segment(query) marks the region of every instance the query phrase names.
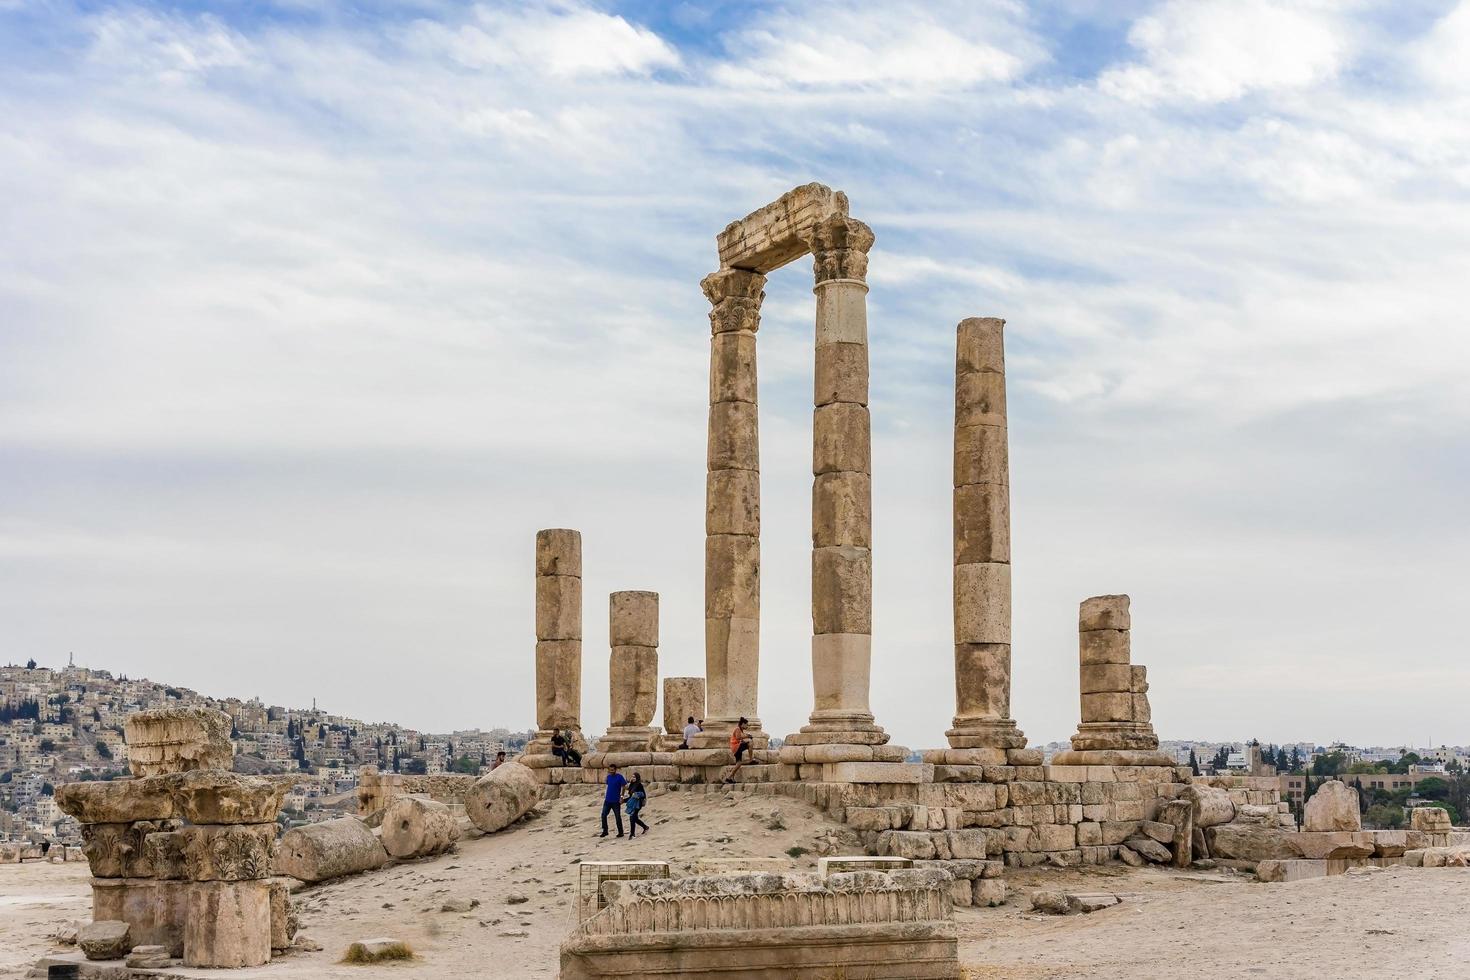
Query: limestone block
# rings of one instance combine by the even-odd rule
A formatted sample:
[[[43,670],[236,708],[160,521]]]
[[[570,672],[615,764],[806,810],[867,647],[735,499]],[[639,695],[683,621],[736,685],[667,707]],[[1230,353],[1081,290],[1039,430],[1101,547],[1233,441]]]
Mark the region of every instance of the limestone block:
[[[1359,802],[1357,790],[1337,780],[1330,780],[1319,786],[1305,804],[1303,815],[1303,830],[1308,832],[1319,831],[1357,831],[1361,829]]]
[[[740,469],[759,470],[758,415],[757,405],[749,402],[719,402],[709,405],[707,456],[708,469]]]
[[[1112,630],[1131,630],[1130,600],[1128,595],[1105,595],[1092,597],[1084,600],[1079,606],[1079,631]]]
[[[474,825],[483,832],[492,833],[509,825],[529,811],[540,799],[540,787],[533,772],[515,762],[509,762],[492,771],[477,781],[465,797],[466,814]]]
[[[612,593],[609,600],[610,616],[610,646],[623,646],[657,647],[659,639],[659,596],[657,592],[643,591],[622,591]]]
[[[1136,693],[1130,695],[1133,721],[1137,723],[1146,724],[1151,723],[1151,707],[1147,694]]]
[[[960,374],[979,372],[1004,372],[1004,319],[992,317],[976,317],[963,319],[957,326],[957,341],[956,372]]]
[[[184,827],[177,832],[181,841],[187,879],[195,881],[237,881],[262,879],[270,876],[272,869],[272,856],[276,827],[274,823],[265,824],[193,825]]]
[[[1078,846],[1075,826],[1061,824],[1040,824],[1035,827],[1038,836],[1039,850],[1050,851],[1069,850]]]
[[[760,476],[758,471],[743,469],[710,470],[706,476],[706,533],[712,535],[760,535]]]
[[[1105,663],[1103,664],[1083,664],[1080,669],[1081,685],[1081,693],[1086,694],[1096,693],[1127,692],[1131,681],[1131,667],[1126,663]]]
[[[1001,425],[956,426],[954,437],[953,484],[957,487],[981,484],[1008,485],[1008,440],[1006,427]]]
[[[841,402],[867,405],[869,385],[868,346],[864,343],[833,343],[816,347],[815,359],[814,405],[819,406]]]
[[[233,745],[230,739],[232,720],[224,712],[198,707],[171,707],[133,713],[125,721],[125,732],[130,770],[139,777],[210,768],[230,769],[232,763]]]
[[[1011,649],[1009,644],[997,643],[956,643],[955,648],[956,714],[955,725],[959,729],[967,719],[1001,719],[1009,716],[1011,677]]]
[[[1082,667],[1102,665],[1128,665],[1131,659],[1130,636],[1129,631],[1117,630],[1093,630],[1079,633],[1079,657]],[[1130,687],[1126,684],[1120,690],[1127,691]]]
[[[866,712],[868,707],[871,653],[871,634],[865,633],[819,633],[812,637],[814,708],[816,712],[833,711]],[[827,747],[815,745],[808,747],[805,762],[849,761],[822,757],[810,750]],[[858,747],[870,749],[867,759],[875,759],[874,747],[863,745]]]
[[[1410,810],[1411,830],[1427,833],[1446,833],[1450,831],[1452,826],[1448,811],[1440,807],[1426,806]],[[1307,802],[1309,806],[1316,797],[1315,794],[1312,799]],[[1309,827],[1305,829],[1317,829]]]
[[[953,496],[954,561],[957,565],[994,562],[1010,562],[1010,533],[1009,490],[1004,484],[975,484],[954,488]]]
[[[169,777],[169,790],[182,817],[193,824],[256,824],[274,821],[290,785],[288,781],[245,775],[223,770],[203,770],[176,774]]]
[[[821,284],[816,287],[815,344],[817,349],[838,344],[850,344],[867,347],[867,315],[866,286],[854,283],[840,283]]]
[[[206,881],[187,885],[187,912],[185,921],[183,959],[186,966],[217,968],[238,968],[263,965],[269,961],[271,949],[270,885],[264,881]]]
[[[167,782],[162,776],[104,781],[65,783],[55,789],[55,800],[61,811],[83,823],[124,823],[146,820],[164,820],[176,817],[176,807]]]
[[[759,539],[741,535],[711,535],[706,538],[706,571],[705,604],[706,619],[733,617],[759,619]]]
[[[813,629],[815,634],[871,634],[871,552],[865,548],[828,547],[814,549],[812,553],[812,599]]]
[[[78,931],[76,943],[88,960],[112,960],[124,958],[134,946],[127,922],[115,920],[103,920],[83,924]]]
[[[711,352],[709,402],[713,404],[723,402],[744,402],[754,404],[758,401],[756,348],[756,334],[750,331],[740,330],[713,333],[711,340]]]
[[[1194,808],[1192,802],[1186,799],[1174,799],[1164,804],[1160,810],[1159,821],[1173,828],[1173,833],[1169,843],[1172,848],[1175,867],[1186,868],[1192,863],[1193,857]]]
[[[134,943],[146,945],[158,944],[167,947],[171,956],[182,956],[187,883],[137,878],[93,879],[93,920],[120,920],[128,923]]]
[[[715,239],[723,271],[707,276],[702,284],[707,296],[722,295],[734,289],[734,285],[727,283],[727,277],[743,277],[764,281],[764,276],[746,269],[768,272],[805,255],[808,247],[802,237],[814,223],[832,213],[846,214],[848,206],[845,195],[819,183],[810,183],[797,187],[742,219],[729,224]]]
[[[935,858],[937,853],[933,837],[927,832],[893,830],[880,833],[875,846],[878,854],[915,860],[927,860]]]
[[[1180,797],[1191,802],[1195,827],[1206,828],[1230,822],[1235,818],[1236,808],[1227,791],[1216,787],[1195,783],[1184,790]]]
[[[665,732],[670,736],[681,736],[689,716],[700,722],[705,716],[705,682],[703,677],[668,677],[663,679],[663,720]]]
[[[955,642],[966,644],[1009,644],[1011,639],[1011,569],[1009,563],[971,563],[954,566]]]
[[[741,714],[753,715],[756,703],[759,666],[759,618],[757,609],[751,615],[739,616],[727,614],[721,618],[706,617],[705,642],[707,677],[707,711],[710,716],[735,716]]]
[[[1088,694],[1081,694],[1081,715],[1083,723],[1096,722],[1122,722],[1131,721],[1133,716],[1132,696],[1125,691],[1121,693],[1116,692]]]
[[[956,427],[978,425],[1005,426],[1007,413],[1005,375],[992,372],[973,372],[960,374],[956,376],[955,423]]]
[[[1294,839],[1298,836],[1275,828],[1252,824],[1222,824],[1206,829],[1206,837],[1210,857],[1217,858],[1251,861],[1271,859],[1293,859],[1301,857],[1301,851]]]
[[[1381,830],[1372,832],[1375,856],[1382,857],[1395,857],[1402,856],[1407,848],[1408,833],[1402,830]]]
[[[305,882],[314,883],[378,868],[388,859],[381,843],[364,822],[354,817],[344,817],[290,829],[282,835],[277,845],[274,863],[275,874],[297,878]],[[508,763],[493,772],[515,767],[518,763]]]
[[[813,475],[842,471],[870,474],[870,421],[867,406],[842,402],[814,408],[813,445]]]
[[[535,612],[536,633],[538,640],[580,640],[582,636],[582,581],[580,577],[556,575],[552,576],[537,576],[535,584],[536,607]]]
[[[1002,878],[985,878],[976,880],[972,882],[973,892],[972,901],[975,906],[986,907],[993,907],[1005,904],[1007,897],[1007,884]]]
[[[932,781],[932,766],[920,763],[884,763],[842,762],[823,767],[827,782],[895,784],[918,784]]]
[[[273,878],[268,881],[271,923],[270,928],[270,944],[273,952],[283,952],[290,947],[298,927],[298,918],[290,897],[290,889],[288,880],[283,878]]]
[[[849,472],[822,473],[814,478],[812,496],[812,539],[814,548],[837,547],[869,548],[871,544],[872,505],[871,498],[871,477],[865,473]]]
[[[536,643],[537,723],[539,728],[546,731],[580,728],[581,640],[543,640]]]
[[[536,575],[541,576],[567,576],[580,578],[582,574],[582,545],[580,532],[572,529],[543,529],[536,533]]]
[[[1374,847],[1371,836],[1352,832],[1304,832],[1294,835],[1293,841],[1302,857],[1308,859],[1334,859],[1365,858],[1373,855]]]
[[[1147,836],[1141,835],[1135,835],[1129,837],[1124,843],[1147,860],[1154,863],[1171,863],[1173,855],[1171,851],[1161,843]]]
[[[128,823],[99,823],[82,825],[83,850],[94,878],[152,878],[154,871],[145,844],[146,837],[155,832],[175,830],[178,826],[178,821],[136,821]]]
[[[610,707],[609,726],[646,728],[652,721],[656,710],[658,691],[658,653],[653,646],[619,646],[612,647],[610,658]]]
[[[383,847],[391,857],[402,859],[428,857],[446,852],[452,848],[460,837],[459,824],[457,814],[443,803],[415,796],[399,796],[390,803],[383,814],[380,834]]]
[[[1143,665],[1131,665],[1130,672],[1130,685],[1128,689],[1131,693],[1140,694],[1146,693],[1149,688],[1147,680],[1147,667]]]

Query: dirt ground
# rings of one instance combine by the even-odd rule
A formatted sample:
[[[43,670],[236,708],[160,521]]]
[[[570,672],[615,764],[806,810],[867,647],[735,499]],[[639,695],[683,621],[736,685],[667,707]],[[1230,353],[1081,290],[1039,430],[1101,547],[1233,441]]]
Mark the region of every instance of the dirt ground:
[[[1398,868],[1288,884],[1265,885],[1231,872],[1186,873],[1120,866],[1081,871],[1009,871],[1012,903],[997,909],[957,909],[961,962],[973,979],[1304,976],[1350,980],[1383,977],[1454,977],[1470,975],[1470,936],[1456,922],[1454,913],[1470,904],[1470,870]],[[597,837],[598,800],[592,796],[555,801],[547,814],[490,837],[462,841],[456,853],[300,891],[301,930],[325,947],[317,953],[294,952],[262,968],[230,972],[232,980],[357,977],[378,969],[400,978],[475,976],[550,980],[557,975],[557,946],[573,925],[578,860],[661,859],[673,861],[678,874],[700,858],[782,858],[790,847],[812,848],[815,836],[838,828],[819,811],[791,799],[738,795],[727,798],[674,793],[653,796],[647,814],[653,833],[632,841]],[[39,956],[59,951],[48,939],[58,925],[88,916],[90,902],[85,864],[0,866],[0,977],[20,977]],[[1088,915],[1049,917],[1027,911],[1026,895],[1037,888],[1118,893],[1122,904]],[[350,941],[387,935],[408,941],[419,956],[414,962],[369,968],[337,964]],[[451,898],[479,900],[469,913],[442,912],[440,907]],[[813,853],[792,860],[798,870],[814,867]],[[776,809],[785,827],[768,826]],[[209,971],[178,971],[182,975],[210,976]]]

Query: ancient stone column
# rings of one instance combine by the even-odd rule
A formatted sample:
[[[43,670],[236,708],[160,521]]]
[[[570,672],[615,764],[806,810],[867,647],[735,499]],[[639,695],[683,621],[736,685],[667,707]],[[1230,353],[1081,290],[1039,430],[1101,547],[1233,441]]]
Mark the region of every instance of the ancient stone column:
[[[952,748],[1022,748],[1026,740],[1010,716],[1011,666],[1011,572],[1007,426],[1003,336],[1004,320],[997,318],[969,318],[958,323],[957,334],[953,496],[954,570],[953,574],[956,714],[948,739]]]
[[[556,731],[570,731],[577,748],[583,749],[585,740],[581,737],[580,703],[582,640],[582,564],[580,532],[568,529],[539,530],[536,537],[536,655],[537,735],[527,747],[527,757],[547,757],[551,754],[550,740]]]
[[[813,255],[816,300],[812,536],[812,585],[814,710],[804,732],[880,732],[869,706],[871,638],[871,484],[865,267],[874,236],[868,226],[843,214],[834,214],[811,226],[804,239]]]
[[[757,711],[759,644],[759,473],[756,354],[756,338],[765,277],[759,273],[727,268],[706,277],[701,285],[712,306],[710,320],[712,328],[708,432],[705,571],[706,671],[708,687],[707,737],[702,740],[701,748],[722,746],[727,732],[742,715],[759,742],[764,740]]]
[[[657,592],[625,591],[610,594],[610,717],[608,731],[598,743],[598,755],[651,752],[654,748],[659,732],[651,723],[656,710],[658,690],[658,660],[657,656],[659,609]],[[610,759],[619,764],[647,764],[648,760]]]

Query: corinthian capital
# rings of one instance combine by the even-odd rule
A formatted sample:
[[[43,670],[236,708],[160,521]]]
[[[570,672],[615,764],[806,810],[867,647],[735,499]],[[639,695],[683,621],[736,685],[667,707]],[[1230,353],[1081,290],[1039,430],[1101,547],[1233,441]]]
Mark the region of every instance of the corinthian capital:
[[[817,284],[836,279],[865,279],[868,253],[875,240],[872,230],[862,222],[842,214],[833,214],[812,225],[802,237],[812,254],[814,261],[814,277]]]
[[[758,328],[765,276],[759,273],[735,269],[723,269],[705,277],[701,282],[702,290],[712,305],[710,316],[713,333],[742,330],[754,331]]]

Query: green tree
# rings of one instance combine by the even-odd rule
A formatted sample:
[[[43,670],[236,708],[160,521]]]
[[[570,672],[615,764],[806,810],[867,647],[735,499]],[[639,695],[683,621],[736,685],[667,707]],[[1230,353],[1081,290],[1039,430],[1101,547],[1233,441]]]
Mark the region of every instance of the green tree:
[[[1334,777],[1340,774],[1347,768],[1348,762],[1346,755],[1340,751],[1336,752],[1326,752],[1319,755],[1314,759],[1311,768],[1314,775],[1325,777]]]
[[[1449,797],[1450,787],[1446,780],[1436,777],[1429,777],[1419,781],[1414,788],[1416,794],[1427,799],[1444,800]]]
[[[42,753],[52,753],[55,749],[55,741],[49,738],[44,738],[39,743],[39,748]]]
[[[1364,816],[1364,824],[1369,827],[1380,829],[1396,829],[1404,826],[1405,818],[1403,807],[1397,805],[1380,803],[1370,806]]]
[[[1197,776],[1201,775],[1201,771],[1199,765],[1195,750],[1192,746],[1190,749],[1188,762],[1192,775]]]
[[[451,771],[464,774],[477,775],[480,769],[480,765],[468,755],[463,755],[454,759],[450,766]]]
[[[95,744],[95,749],[98,756],[102,759],[108,760],[112,759],[112,751],[106,742],[98,740]]]

